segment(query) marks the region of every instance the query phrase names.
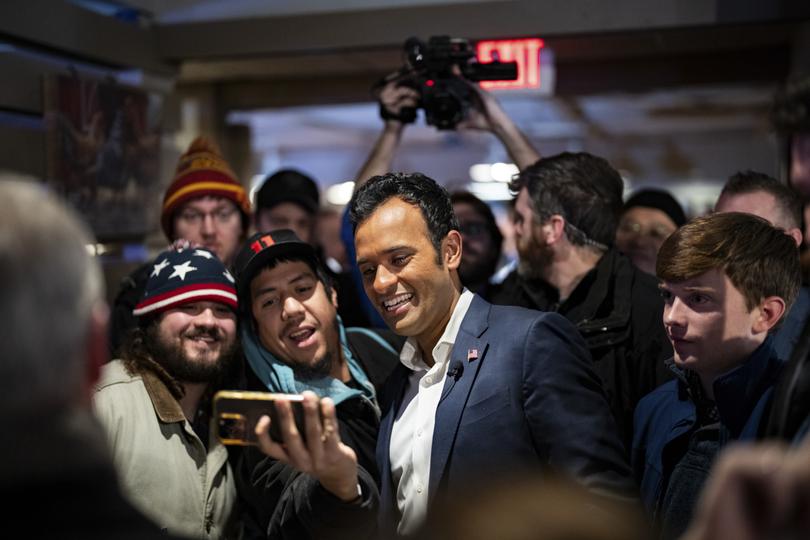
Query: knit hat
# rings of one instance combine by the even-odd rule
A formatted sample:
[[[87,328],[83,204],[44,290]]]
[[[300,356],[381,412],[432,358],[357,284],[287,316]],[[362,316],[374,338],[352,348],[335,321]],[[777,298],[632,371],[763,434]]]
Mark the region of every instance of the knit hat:
[[[222,197],[232,200],[241,212],[243,228],[247,229],[251,209],[247,193],[223,158],[215,143],[201,135],[193,141],[186,152],[180,157],[173,180],[165,193],[161,216],[161,224],[165,234],[170,240],[174,240],[173,227],[173,215],[185,202],[191,199],[206,196]]]
[[[637,192],[626,201],[623,207],[622,214],[633,207],[646,207],[656,209],[664,212],[678,228],[685,224],[687,220],[684,212],[677,200],[665,191],[653,189],[644,189]]]
[[[316,252],[313,246],[301,240],[291,229],[280,229],[272,231],[256,233],[245,242],[235,259],[234,266],[239,294],[245,306],[250,305],[249,298],[250,283],[259,271],[267,266],[274,260],[281,258],[292,258],[305,260],[315,271],[321,266]]]
[[[297,204],[303,208],[310,214],[314,214],[318,211],[320,199],[317,185],[313,179],[298,171],[291,169],[283,169],[267,177],[256,194],[255,201],[256,210],[269,209],[284,202],[291,202]]]
[[[237,299],[234,279],[216,255],[204,248],[192,248],[166,251],[157,256],[153,265],[153,269],[147,282],[144,295],[133,311],[134,316],[154,315],[184,304],[202,301],[208,301],[221,303],[237,311]]]

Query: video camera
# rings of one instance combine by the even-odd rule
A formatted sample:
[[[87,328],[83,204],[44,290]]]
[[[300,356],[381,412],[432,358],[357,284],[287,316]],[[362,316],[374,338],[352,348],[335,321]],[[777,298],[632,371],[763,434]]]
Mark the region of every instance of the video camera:
[[[517,74],[517,62],[500,62],[496,57],[492,63],[480,63],[470,42],[465,39],[446,36],[435,36],[430,38],[427,44],[414,37],[407,39],[404,45],[405,66],[392,76],[385,78],[377,86],[383,85],[394,80],[402,85],[414,88],[420,95],[419,108],[424,109],[427,124],[442,130],[454,129],[458,123],[465,119],[474,98],[474,91],[463,79],[474,82],[485,81],[516,80]],[[405,107],[397,117],[382,109],[383,118],[392,117],[407,123],[415,121],[416,109]]]

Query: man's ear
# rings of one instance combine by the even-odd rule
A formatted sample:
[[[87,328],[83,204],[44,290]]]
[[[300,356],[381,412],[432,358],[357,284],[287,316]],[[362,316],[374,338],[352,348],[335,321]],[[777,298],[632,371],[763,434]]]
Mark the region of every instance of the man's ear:
[[[462,251],[462,237],[458,230],[450,230],[442,243],[442,258],[445,265],[452,269],[456,269],[460,266]]]
[[[547,245],[552,245],[562,239],[565,235],[564,230],[565,224],[565,220],[560,214],[553,214],[542,226],[543,233],[545,237],[545,241]]]
[[[337,292],[334,286],[333,286],[331,290],[331,299],[332,303],[336,309],[338,306],[338,297]]]
[[[784,232],[792,237],[798,246],[801,247],[803,240],[803,234],[801,229],[796,227],[794,228],[788,229]]]
[[[93,306],[88,323],[88,329],[86,343],[86,357],[83,399],[89,405],[95,390],[95,386],[100,376],[101,367],[109,360],[108,339],[108,332],[109,310],[105,302],[99,302]]]
[[[763,299],[758,308],[759,313],[753,324],[753,328],[754,333],[768,332],[779,322],[785,313],[786,307],[784,300],[780,297],[776,296],[771,296]]]

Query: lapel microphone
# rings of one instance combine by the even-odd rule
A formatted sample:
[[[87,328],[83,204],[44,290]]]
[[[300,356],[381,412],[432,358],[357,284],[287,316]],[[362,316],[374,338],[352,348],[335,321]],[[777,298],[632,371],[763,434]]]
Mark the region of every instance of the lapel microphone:
[[[459,360],[455,360],[449,367],[447,374],[447,376],[452,377],[456,382],[460,378],[463,373],[464,367],[463,363]]]
[[[446,374],[446,378],[452,378],[452,383],[448,385],[444,390],[440,398],[439,403],[441,403],[449,394],[455,384],[461,376],[464,368],[463,364],[459,359],[451,363]]]

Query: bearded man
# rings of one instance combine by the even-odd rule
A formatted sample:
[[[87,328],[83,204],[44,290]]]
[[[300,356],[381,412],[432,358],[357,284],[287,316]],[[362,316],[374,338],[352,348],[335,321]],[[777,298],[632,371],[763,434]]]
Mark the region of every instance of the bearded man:
[[[574,323],[587,344],[624,442],[629,448],[634,407],[642,397],[670,378],[663,361],[673,355],[661,320],[663,305],[654,278],[640,271],[613,247],[618,220],[622,207],[623,181],[618,172],[604,159],[584,152],[566,153],[541,159],[524,169],[513,181],[512,189],[518,193],[515,206],[515,239],[519,256],[519,265],[492,295],[492,303],[519,306],[560,313]]]
[[[237,298],[234,279],[211,250],[197,248],[164,252],[155,259],[143,298],[133,310],[139,324],[123,348],[123,357],[104,366],[94,399],[95,410],[105,428],[123,490],[131,502],[165,531],[194,538],[231,538],[239,535],[235,511],[236,491],[233,473],[228,463],[228,452],[209,428],[210,395],[224,385],[236,358]]]

